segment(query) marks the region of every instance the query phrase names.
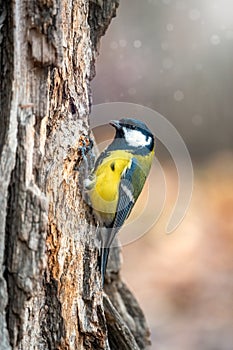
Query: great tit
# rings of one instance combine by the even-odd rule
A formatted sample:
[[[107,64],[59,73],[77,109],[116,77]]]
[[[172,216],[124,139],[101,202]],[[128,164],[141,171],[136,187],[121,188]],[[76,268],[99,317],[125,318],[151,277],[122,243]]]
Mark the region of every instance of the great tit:
[[[87,193],[89,203],[99,224],[99,229],[101,242],[100,261],[100,270],[102,277],[102,282],[104,286],[104,278],[106,270],[110,247],[117,233],[120,229],[129,215],[143,188],[145,182],[150,170],[154,156],[155,142],[154,136],[147,126],[141,121],[133,119],[122,119],[109,122],[116,130],[115,136],[112,142],[100,155],[97,159],[93,170],[89,176],[85,181],[84,185]]]

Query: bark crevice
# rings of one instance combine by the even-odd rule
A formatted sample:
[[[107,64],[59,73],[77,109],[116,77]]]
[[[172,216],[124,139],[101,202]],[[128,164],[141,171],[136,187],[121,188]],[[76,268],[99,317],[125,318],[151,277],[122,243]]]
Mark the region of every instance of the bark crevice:
[[[61,313],[62,307],[60,302],[57,296],[58,292],[58,284],[56,280],[52,278],[49,279],[49,282],[46,282],[46,273],[45,275],[44,285],[45,299],[45,304],[42,311],[41,316],[41,334],[44,341],[47,345],[47,349],[57,349],[62,342],[63,339],[65,339],[65,327],[63,318]],[[56,324],[54,323],[54,319],[56,319]]]
[[[17,276],[11,271],[9,267],[9,263],[12,259],[12,240],[14,240],[14,233],[12,233],[12,220],[14,216],[14,206],[12,206],[12,203],[15,203],[17,196],[17,188],[15,185],[14,176],[15,178],[15,167],[11,173],[10,182],[8,186],[7,194],[8,198],[7,200],[5,228],[5,236],[4,259],[4,273],[3,275],[5,279],[7,291],[7,297],[8,295],[7,304],[5,310],[5,316],[7,328],[11,345],[12,347],[14,343],[15,333],[17,333],[18,338],[20,333],[15,331],[14,327],[12,327],[12,322],[11,320],[13,317],[18,319],[18,323],[20,324],[20,319],[18,313],[13,311],[12,307],[12,303],[14,295],[14,291],[11,288],[11,286],[15,286],[12,288],[18,288],[16,280]],[[17,338],[16,342],[17,344],[18,340]],[[17,163],[17,159],[15,163]]]

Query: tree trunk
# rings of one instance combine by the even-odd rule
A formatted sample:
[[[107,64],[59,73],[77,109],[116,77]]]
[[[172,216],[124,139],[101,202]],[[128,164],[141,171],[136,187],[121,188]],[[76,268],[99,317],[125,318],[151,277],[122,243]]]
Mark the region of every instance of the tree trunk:
[[[0,344],[1,350],[19,349],[146,349],[149,344],[148,329],[143,315],[137,303],[119,276],[120,262],[118,249],[113,250],[104,293],[102,289],[97,263],[98,251],[94,244],[96,232],[88,223],[92,218],[81,198],[77,166],[81,159],[80,147],[83,139],[89,135],[90,90],[89,85],[94,75],[94,65],[100,38],[104,33],[116,11],[118,0],[10,0],[0,0],[0,65],[1,69],[0,166]]]

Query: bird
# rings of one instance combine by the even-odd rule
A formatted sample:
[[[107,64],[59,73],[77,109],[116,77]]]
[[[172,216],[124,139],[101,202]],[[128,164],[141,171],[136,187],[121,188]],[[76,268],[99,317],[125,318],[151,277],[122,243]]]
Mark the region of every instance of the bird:
[[[115,128],[115,136],[113,140],[103,152],[98,157],[91,172],[85,180],[84,186],[87,194],[88,202],[99,225],[100,238],[101,242],[99,267],[102,279],[102,283],[103,287],[110,248],[116,235],[119,231],[130,214],[142,190],[151,168],[155,152],[155,137],[145,123],[139,120],[130,118],[121,118],[123,119],[109,121],[109,124]]]

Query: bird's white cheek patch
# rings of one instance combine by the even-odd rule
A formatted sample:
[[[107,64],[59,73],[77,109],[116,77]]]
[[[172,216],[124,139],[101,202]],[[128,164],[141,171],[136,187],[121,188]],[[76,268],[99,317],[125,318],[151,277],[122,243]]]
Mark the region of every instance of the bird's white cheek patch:
[[[151,142],[151,137],[147,137],[141,132],[137,130],[133,130],[125,129],[124,132],[126,141],[130,146],[135,147],[141,147],[149,145]]]

